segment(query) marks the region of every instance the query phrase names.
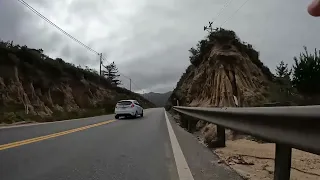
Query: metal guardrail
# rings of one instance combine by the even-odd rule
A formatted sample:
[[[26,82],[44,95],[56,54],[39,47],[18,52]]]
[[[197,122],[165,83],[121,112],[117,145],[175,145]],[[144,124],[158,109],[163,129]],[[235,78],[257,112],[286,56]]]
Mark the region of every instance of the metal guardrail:
[[[275,171],[274,176],[275,180],[290,180],[291,160],[292,148],[294,148],[320,155],[320,106],[300,106],[278,107],[266,107],[244,108],[231,108],[227,107],[219,108],[210,108],[190,107],[174,106],[173,109],[178,112],[199,119],[212,123],[217,125],[217,138],[220,146],[225,146],[225,128],[231,129],[237,131],[258,137],[265,140],[276,143]]]

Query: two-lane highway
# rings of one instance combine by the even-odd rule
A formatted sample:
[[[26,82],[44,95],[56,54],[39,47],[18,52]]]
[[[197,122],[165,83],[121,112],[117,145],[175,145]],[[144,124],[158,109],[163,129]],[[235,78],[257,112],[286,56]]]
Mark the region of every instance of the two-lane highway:
[[[114,115],[109,115],[83,119],[41,124],[21,126],[8,128],[0,128],[0,180],[103,180],[176,180],[180,179],[189,180],[197,179],[202,180],[212,179],[212,177],[221,177],[216,179],[228,179],[235,176],[225,167],[218,165],[214,168],[216,172],[213,176],[211,172],[203,172],[204,166],[198,159],[208,164],[207,170],[214,167],[208,162],[217,161],[216,157],[196,142],[192,135],[184,134],[186,132],[181,129],[179,136],[187,151],[182,152],[173,129],[169,121],[166,117],[163,108],[151,109],[145,111],[145,117],[136,119],[114,120]],[[183,154],[186,154],[190,157],[193,169],[190,170]]]
[[[87,179],[124,179],[151,180],[177,179],[177,175],[166,124],[164,120],[164,114],[162,109],[153,109],[147,111],[144,118],[121,120],[110,122],[108,121],[113,120],[113,116],[102,116],[91,119],[52,123],[47,124],[14,128],[0,129],[0,144],[5,144],[18,141],[22,141],[21,144],[15,147],[4,149],[0,151],[0,179],[5,180],[21,180],[72,179],[76,180]],[[59,135],[27,144],[25,145],[22,140],[51,135],[55,133]],[[94,127],[78,129],[96,123],[101,123]],[[77,129],[80,131],[70,132],[67,130]],[[59,132],[65,132],[69,132],[61,135]],[[102,125],[101,122],[109,122]]]

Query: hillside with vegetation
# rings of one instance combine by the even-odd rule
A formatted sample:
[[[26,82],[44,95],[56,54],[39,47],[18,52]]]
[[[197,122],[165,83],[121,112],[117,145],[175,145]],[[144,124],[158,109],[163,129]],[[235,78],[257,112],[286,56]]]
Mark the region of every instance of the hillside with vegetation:
[[[259,58],[259,52],[254,49],[253,46],[240,40],[235,32],[221,28],[212,29],[210,21],[208,26],[203,27],[209,33],[205,38],[199,41],[195,48],[190,48],[190,65],[182,75],[170,97],[166,105],[166,110],[172,113],[174,118],[180,126],[187,129],[196,135],[199,141],[210,148],[215,148],[217,144],[217,130],[215,125],[184,115],[178,114],[170,109],[175,105],[197,107],[240,107],[308,105],[320,104],[320,51],[316,49],[312,53],[304,46],[304,51],[292,59],[293,64],[292,68],[280,60],[274,74],[265,66]],[[254,137],[235,132],[231,130],[226,130],[227,147],[213,150],[228,164],[247,179],[272,179],[274,174],[265,167],[272,167],[273,159],[269,157],[268,161],[263,161],[254,154],[274,154],[274,144],[266,143]],[[316,180],[320,175],[315,175],[314,171],[308,171],[311,169],[307,162],[313,162],[312,165],[318,166],[317,159],[313,156],[308,157],[308,153],[295,152],[294,159],[298,159],[305,158],[307,161],[292,164],[298,169],[303,169],[306,171],[292,172],[293,179],[303,179],[301,175],[313,176]],[[250,166],[239,163],[239,157],[244,161],[252,162]]]
[[[291,69],[288,65],[281,61],[275,70],[276,74],[271,73],[268,67],[265,66],[259,58],[259,52],[254,49],[253,46],[240,40],[235,32],[221,28],[212,29],[210,22],[208,27],[204,27],[208,34],[204,39],[199,41],[195,48],[190,48],[190,65],[182,75],[175,88],[166,105],[166,109],[173,114],[173,116],[179,125],[195,134],[200,141],[210,148],[216,147],[217,134],[217,130],[215,125],[183,115],[178,114],[170,109],[175,105],[194,107],[241,107],[307,105],[320,104],[320,51],[316,49],[310,53],[305,46],[304,51],[298,56],[293,58],[293,65]],[[255,152],[273,153],[274,149],[273,144],[267,144],[261,145],[261,140],[256,138],[238,133],[231,130],[226,130],[227,147],[215,150],[215,152],[227,162],[234,158],[235,159],[241,155],[253,157]],[[260,164],[267,166],[272,163],[272,159],[267,162],[262,162],[255,158],[251,158],[256,165],[239,169],[239,164],[228,164],[240,172],[244,172],[246,178],[255,177],[252,179],[272,179],[272,172],[261,168]],[[302,161],[297,169],[302,169],[309,166]],[[306,154],[299,154],[298,158],[307,157]],[[295,171],[292,176],[298,177]],[[304,172],[309,175],[314,172]],[[314,157],[306,158],[311,161]],[[268,151],[264,148],[268,146]]]
[[[195,48],[190,48],[190,64],[179,80],[166,105],[166,109],[170,110],[172,106],[176,105],[178,100],[180,106],[203,107],[241,107],[264,106],[293,105],[307,105],[320,103],[320,90],[318,81],[320,78],[320,52],[316,49],[314,53],[309,53],[306,47],[304,52],[294,59],[295,63],[291,69],[282,60],[277,67],[275,76],[262,62],[259,58],[259,52],[254,49],[253,46],[240,40],[235,32],[221,28],[212,29],[210,22],[208,27],[203,28],[208,31],[208,35],[202,40],[199,41]],[[214,130],[214,126],[197,121],[192,121],[191,127],[195,130],[203,128],[207,129],[204,133],[206,143],[210,144],[214,139]],[[182,127],[187,127],[186,118],[177,120]]]
[[[155,106],[140,95],[132,92],[124,88],[118,87],[119,81],[115,77],[101,76],[94,70],[87,67],[83,68],[67,62],[59,58],[53,59],[45,55],[41,49],[32,49],[25,46],[14,45],[12,42],[0,42],[0,123],[11,123],[19,121],[51,121],[112,113],[116,102],[122,99],[137,99],[146,108]],[[110,74],[114,69],[114,63],[107,67],[103,74]],[[107,68],[112,66],[112,70]]]
[[[167,104],[168,108],[176,104],[177,99],[181,105],[188,106],[217,107],[230,106],[238,106],[242,107],[251,106],[263,106],[274,103],[288,105],[297,105],[318,104],[320,91],[319,84],[316,80],[320,78],[320,63],[319,56],[320,52],[316,48],[314,53],[309,53],[306,47],[303,53],[293,59],[295,63],[291,69],[282,60],[277,67],[275,75],[265,66],[259,58],[259,52],[254,49],[252,45],[242,41],[233,31],[220,28],[215,29],[204,27],[209,32],[205,39],[199,41],[196,47],[189,50],[190,54],[189,59],[191,63],[179,80]]]
[[[196,48],[189,49],[191,55],[190,58],[191,65],[187,69],[179,81],[171,97],[171,103],[175,103],[175,99],[179,101],[181,105],[190,106],[211,106],[215,107],[222,106],[236,106],[234,99],[236,97],[240,106],[257,106],[271,101],[269,97],[269,88],[274,76],[270,71],[259,59],[259,53],[249,44],[242,42],[233,31],[231,31],[220,28],[218,29],[212,29],[204,40],[199,41]]]

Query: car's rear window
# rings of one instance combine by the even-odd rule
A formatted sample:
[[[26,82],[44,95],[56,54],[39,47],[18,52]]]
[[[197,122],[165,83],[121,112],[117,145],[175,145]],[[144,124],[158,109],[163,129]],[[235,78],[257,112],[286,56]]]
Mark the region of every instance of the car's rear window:
[[[130,101],[121,101],[116,104],[120,105],[131,105],[133,103]]]

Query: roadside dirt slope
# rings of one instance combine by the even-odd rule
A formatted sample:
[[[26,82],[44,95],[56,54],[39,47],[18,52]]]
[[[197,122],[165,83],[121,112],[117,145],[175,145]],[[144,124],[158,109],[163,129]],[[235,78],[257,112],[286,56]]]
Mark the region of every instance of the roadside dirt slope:
[[[112,112],[116,101],[123,99],[137,99],[146,108],[155,106],[153,104],[138,94],[132,92],[123,88],[114,86],[106,79],[98,75],[96,71],[89,68],[82,68],[66,62],[61,59],[52,59],[42,53],[42,50],[30,49],[25,46],[14,45],[11,43],[0,42],[0,122],[9,123],[14,123],[11,121],[17,121],[24,120],[27,114],[29,119],[41,120],[54,120],[58,116],[65,118],[69,118],[63,114],[69,114],[71,118],[81,116],[81,113],[90,112],[95,115]]]

